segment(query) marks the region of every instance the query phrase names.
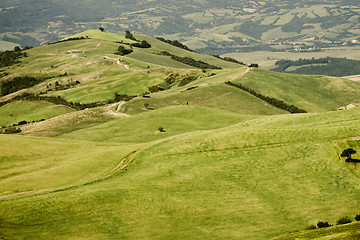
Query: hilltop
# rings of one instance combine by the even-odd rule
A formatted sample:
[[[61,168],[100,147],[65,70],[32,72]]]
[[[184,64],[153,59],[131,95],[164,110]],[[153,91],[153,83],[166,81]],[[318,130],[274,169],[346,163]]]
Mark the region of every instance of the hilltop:
[[[341,217],[359,214],[360,172],[358,163],[345,161],[340,155],[344,149],[351,148],[357,150],[352,159],[360,159],[360,107],[335,112],[336,108],[360,101],[360,82],[335,77],[299,75],[275,72],[247,66],[232,59],[206,55],[192,51],[175,42],[127,32],[121,34],[91,30],[83,32],[48,45],[20,51],[12,65],[1,67],[0,90],[0,123],[3,127],[0,136],[0,239],[75,239],[292,239],[314,233],[322,237],[337,234],[352,235],[351,225],[358,229],[357,223],[344,227],[334,227],[329,230],[304,230],[322,220],[334,223]]]
[[[22,46],[37,46],[44,43],[53,42],[76,33],[85,29],[93,29],[101,26],[111,32],[123,32],[130,29],[136,32],[152,36],[162,35],[166,38],[177,39],[194,49],[204,53],[219,54],[238,52],[248,52],[265,50],[278,52],[284,50],[310,52],[328,48],[341,47],[345,44],[359,46],[359,22],[358,17],[360,8],[358,0],[341,0],[305,0],[300,2],[295,0],[255,1],[191,1],[184,3],[172,0],[165,5],[159,0],[152,1],[130,2],[103,0],[95,2],[86,0],[78,1],[64,1],[60,4],[47,1],[12,1],[6,0],[1,2],[0,23],[2,45],[16,43]]]

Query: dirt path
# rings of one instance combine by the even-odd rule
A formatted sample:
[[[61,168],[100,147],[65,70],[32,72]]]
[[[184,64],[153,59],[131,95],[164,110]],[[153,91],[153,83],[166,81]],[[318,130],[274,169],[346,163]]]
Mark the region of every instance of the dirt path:
[[[123,113],[121,113],[119,112],[122,105],[123,105],[127,102],[121,102],[119,103],[115,103],[108,106],[107,109],[108,109],[107,113],[112,116],[121,118],[125,117],[129,117],[130,115]],[[111,110],[114,109],[116,106],[116,110],[115,111]]]
[[[247,68],[245,71],[239,74],[238,74],[230,79],[230,81],[234,80],[244,75],[249,72],[251,68]]]

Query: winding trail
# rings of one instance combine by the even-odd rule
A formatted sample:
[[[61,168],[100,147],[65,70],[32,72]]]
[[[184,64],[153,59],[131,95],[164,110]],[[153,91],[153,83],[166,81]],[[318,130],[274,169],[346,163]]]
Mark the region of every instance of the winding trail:
[[[86,181],[88,182],[67,186],[67,187],[51,189],[43,189],[32,191],[16,192],[18,193],[6,194],[0,196],[0,200],[5,200],[14,199],[31,196],[40,195],[69,190],[73,188],[79,187],[87,185],[107,179],[111,177],[115,174],[122,171],[124,169],[130,164],[133,162],[137,154],[144,150],[145,149],[139,149],[132,152],[123,158],[121,160],[115,167],[109,170],[96,178],[92,180]]]
[[[249,72],[251,68],[247,68],[245,71],[239,74],[238,74],[230,79],[230,81],[234,80],[244,75]]]

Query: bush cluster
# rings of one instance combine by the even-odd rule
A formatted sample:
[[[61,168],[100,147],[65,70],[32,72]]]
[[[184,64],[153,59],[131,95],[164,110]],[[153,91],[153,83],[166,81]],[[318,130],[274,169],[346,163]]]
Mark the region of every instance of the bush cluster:
[[[20,77],[15,77],[12,79],[6,80],[1,82],[0,84],[0,88],[1,96],[4,96],[17,91],[34,86],[46,80],[46,78],[38,78],[27,76],[18,76]]]
[[[129,44],[134,47],[145,48],[151,48],[151,44],[144,40],[139,43],[138,42],[136,43],[135,43]]]
[[[172,85],[178,83],[178,86],[184,86],[193,81],[197,79],[197,77],[196,76],[187,74],[181,75],[177,73],[170,73],[164,80],[167,84]]]
[[[0,52],[0,67],[12,66],[11,65],[21,62],[18,59],[22,57],[27,57],[27,53],[22,51],[18,46],[13,49],[15,50]],[[27,46],[22,50],[26,50],[31,48]]]
[[[19,128],[13,127],[8,127],[10,128],[6,128],[5,130],[0,130],[0,133],[3,134],[14,134],[22,132],[23,131]]]
[[[125,46],[121,45],[120,45],[117,50],[117,52],[115,52],[115,54],[123,56],[129,54],[133,52],[134,51],[130,48],[126,48]]]
[[[261,99],[270,104],[276,107],[287,111],[291,113],[306,113],[306,110],[302,109],[299,108],[293,105],[289,105],[282,101],[271,97],[265,96],[261,94],[254,91],[254,90],[247,87],[245,87],[239,84],[235,84],[229,81],[226,81],[228,82],[224,82],[228,85],[233,86],[248,92],[256,97]]]

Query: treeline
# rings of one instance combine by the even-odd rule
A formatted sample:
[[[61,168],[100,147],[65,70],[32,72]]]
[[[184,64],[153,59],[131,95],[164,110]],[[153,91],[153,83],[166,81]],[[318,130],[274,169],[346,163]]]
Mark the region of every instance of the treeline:
[[[27,53],[22,51],[23,50],[18,46],[14,48],[14,50],[9,51],[9,50],[2,52],[0,52],[0,67],[6,67],[20,62],[18,59],[22,57],[27,57]],[[32,48],[27,46],[22,49],[25,50]]]
[[[89,39],[89,38],[88,36],[84,37],[83,36],[81,37],[74,37],[61,40],[51,43],[48,43],[48,45],[50,45],[60,43],[69,41],[80,40]]]
[[[12,79],[5,80],[0,83],[0,96],[4,96],[17,91],[34,86],[48,79],[52,78],[54,77],[45,77],[39,78],[28,76],[18,76],[20,77],[15,77]],[[59,77],[63,76],[67,76],[67,73],[66,73],[62,75],[59,75]]]
[[[22,89],[28,88],[38,84],[46,80],[45,78],[38,78],[27,76],[22,76],[18,77],[14,77],[13,79],[6,80],[1,82],[0,85],[0,95],[3,96],[13,93]]]
[[[217,55],[211,55],[217,58],[221,59],[225,61],[231,62],[243,65],[245,65],[244,63],[239,61],[235,59],[230,57],[226,57],[222,58],[221,56]]]
[[[325,58],[314,59],[316,58],[308,59],[300,59],[295,61],[289,60],[280,60],[275,63],[278,67],[271,69],[274,71],[292,73],[310,75],[323,75],[340,77],[352,75],[356,75],[360,74],[360,61],[344,58],[334,58],[329,57]],[[295,70],[291,71],[287,71],[287,69],[292,66],[301,66]]]
[[[194,52],[196,51],[192,50],[185,45],[181,43],[177,40],[168,40],[161,37],[159,37],[155,38],[161,41],[169,44],[174,46],[188,51]]]
[[[159,53],[157,52],[153,52],[153,54],[163,55],[166,56],[170,56],[173,60],[181,62],[190,66],[191,66],[202,69],[221,69],[221,67],[209,64],[199,60],[195,60],[191,58],[187,57],[183,57],[177,56],[168,52],[164,51]]]
[[[276,107],[287,111],[293,114],[294,113],[306,113],[307,111],[303,109],[301,109],[293,105],[289,105],[282,101],[271,97],[265,96],[259,93],[258,93],[252,89],[249,88],[241,85],[242,84],[236,84],[229,81],[226,81],[228,82],[224,82],[228,85],[233,86],[248,92],[254,96],[261,99],[266,102]]]
[[[106,101],[101,101],[90,103],[83,103],[68,101],[63,98],[60,96],[44,96],[28,93],[23,93],[23,94],[16,96],[10,100],[0,102],[0,107],[12,102],[21,100],[34,101],[44,101],[56,104],[57,105],[62,105],[78,110],[84,110],[82,109],[97,107],[102,106],[120,101],[128,101],[137,96],[129,96],[125,94],[121,94],[115,93],[113,99],[110,99]]]

